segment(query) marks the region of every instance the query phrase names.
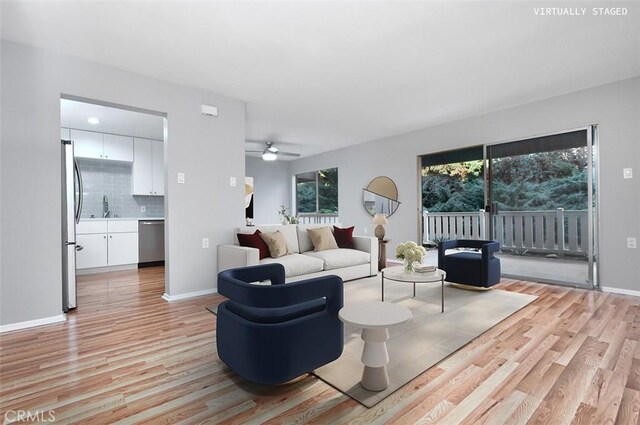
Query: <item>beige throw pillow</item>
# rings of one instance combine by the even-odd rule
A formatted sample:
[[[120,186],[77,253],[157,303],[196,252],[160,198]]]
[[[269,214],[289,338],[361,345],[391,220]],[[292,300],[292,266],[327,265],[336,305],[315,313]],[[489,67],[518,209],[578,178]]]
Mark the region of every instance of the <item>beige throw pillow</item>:
[[[307,229],[309,236],[314,247],[315,252],[324,250],[333,249],[337,249],[338,247],[337,243],[333,234],[330,227],[322,227],[320,228],[313,228]]]
[[[271,257],[278,258],[283,256],[289,253],[285,236],[281,232],[277,230],[272,233],[261,233],[260,236],[265,242],[268,246]]]

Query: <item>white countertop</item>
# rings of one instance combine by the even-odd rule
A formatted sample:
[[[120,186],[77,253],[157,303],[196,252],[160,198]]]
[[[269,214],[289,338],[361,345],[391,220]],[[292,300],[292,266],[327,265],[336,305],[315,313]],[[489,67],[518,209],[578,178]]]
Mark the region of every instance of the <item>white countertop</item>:
[[[81,218],[81,222],[104,221],[124,221],[139,220],[137,221],[143,220],[147,221],[158,220],[163,220],[166,218],[162,217],[118,217],[116,218]]]

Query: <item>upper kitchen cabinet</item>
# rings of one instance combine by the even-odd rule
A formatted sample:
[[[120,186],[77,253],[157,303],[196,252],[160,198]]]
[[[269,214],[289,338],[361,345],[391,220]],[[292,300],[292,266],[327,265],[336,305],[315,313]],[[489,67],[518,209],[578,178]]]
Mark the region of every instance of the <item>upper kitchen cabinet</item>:
[[[152,141],[152,179],[154,195],[164,195],[164,143],[161,141]]]
[[[103,157],[103,135],[104,134],[79,130],[70,130],[70,136],[74,143],[74,156],[78,157],[102,159]]]
[[[74,155],[77,157],[133,162],[133,138],[129,137],[72,129],[70,132],[71,138],[74,142]]]
[[[124,136],[104,134],[104,140],[103,147],[105,159],[132,162],[134,158],[133,145],[133,138]]]
[[[133,174],[132,178],[133,182],[133,195],[155,195],[159,196],[164,195],[164,146],[163,142],[154,140],[134,138],[134,153]]]

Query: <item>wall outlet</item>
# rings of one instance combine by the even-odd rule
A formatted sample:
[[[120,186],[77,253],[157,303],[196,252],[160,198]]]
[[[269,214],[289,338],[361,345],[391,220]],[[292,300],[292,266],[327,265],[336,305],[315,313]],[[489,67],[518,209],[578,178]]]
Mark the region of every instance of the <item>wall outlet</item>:
[[[230,187],[236,187],[237,185],[237,181],[236,177],[230,177],[230,182],[229,180]]]
[[[628,238],[627,239],[627,247],[633,249],[637,248],[637,241],[635,237],[630,237]]]
[[[184,184],[185,182],[185,174],[183,173],[178,173],[178,183],[180,184]]]
[[[365,227],[363,229],[364,234],[368,234],[368,229],[369,228]]]
[[[623,171],[623,175],[624,179],[629,179],[633,178],[633,173],[632,168],[624,168]]]
[[[209,238],[202,238],[202,248],[206,248],[205,249],[209,248]]]
[[[143,213],[147,212],[146,211],[146,206],[141,206],[140,211]]]

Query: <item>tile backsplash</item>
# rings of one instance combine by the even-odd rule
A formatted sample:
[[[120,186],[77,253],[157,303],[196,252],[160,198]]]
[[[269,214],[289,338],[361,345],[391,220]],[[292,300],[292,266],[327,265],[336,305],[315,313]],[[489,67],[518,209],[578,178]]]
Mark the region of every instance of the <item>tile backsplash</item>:
[[[76,158],[78,162],[83,181],[84,200],[81,218],[88,218],[92,215],[96,218],[103,218],[103,196],[107,195],[110,212],[109,217],[164,217],[164,196],[132,196],[132,163],[82,158]],[[140,211],[143,205],[147,209],[144,213]]]

